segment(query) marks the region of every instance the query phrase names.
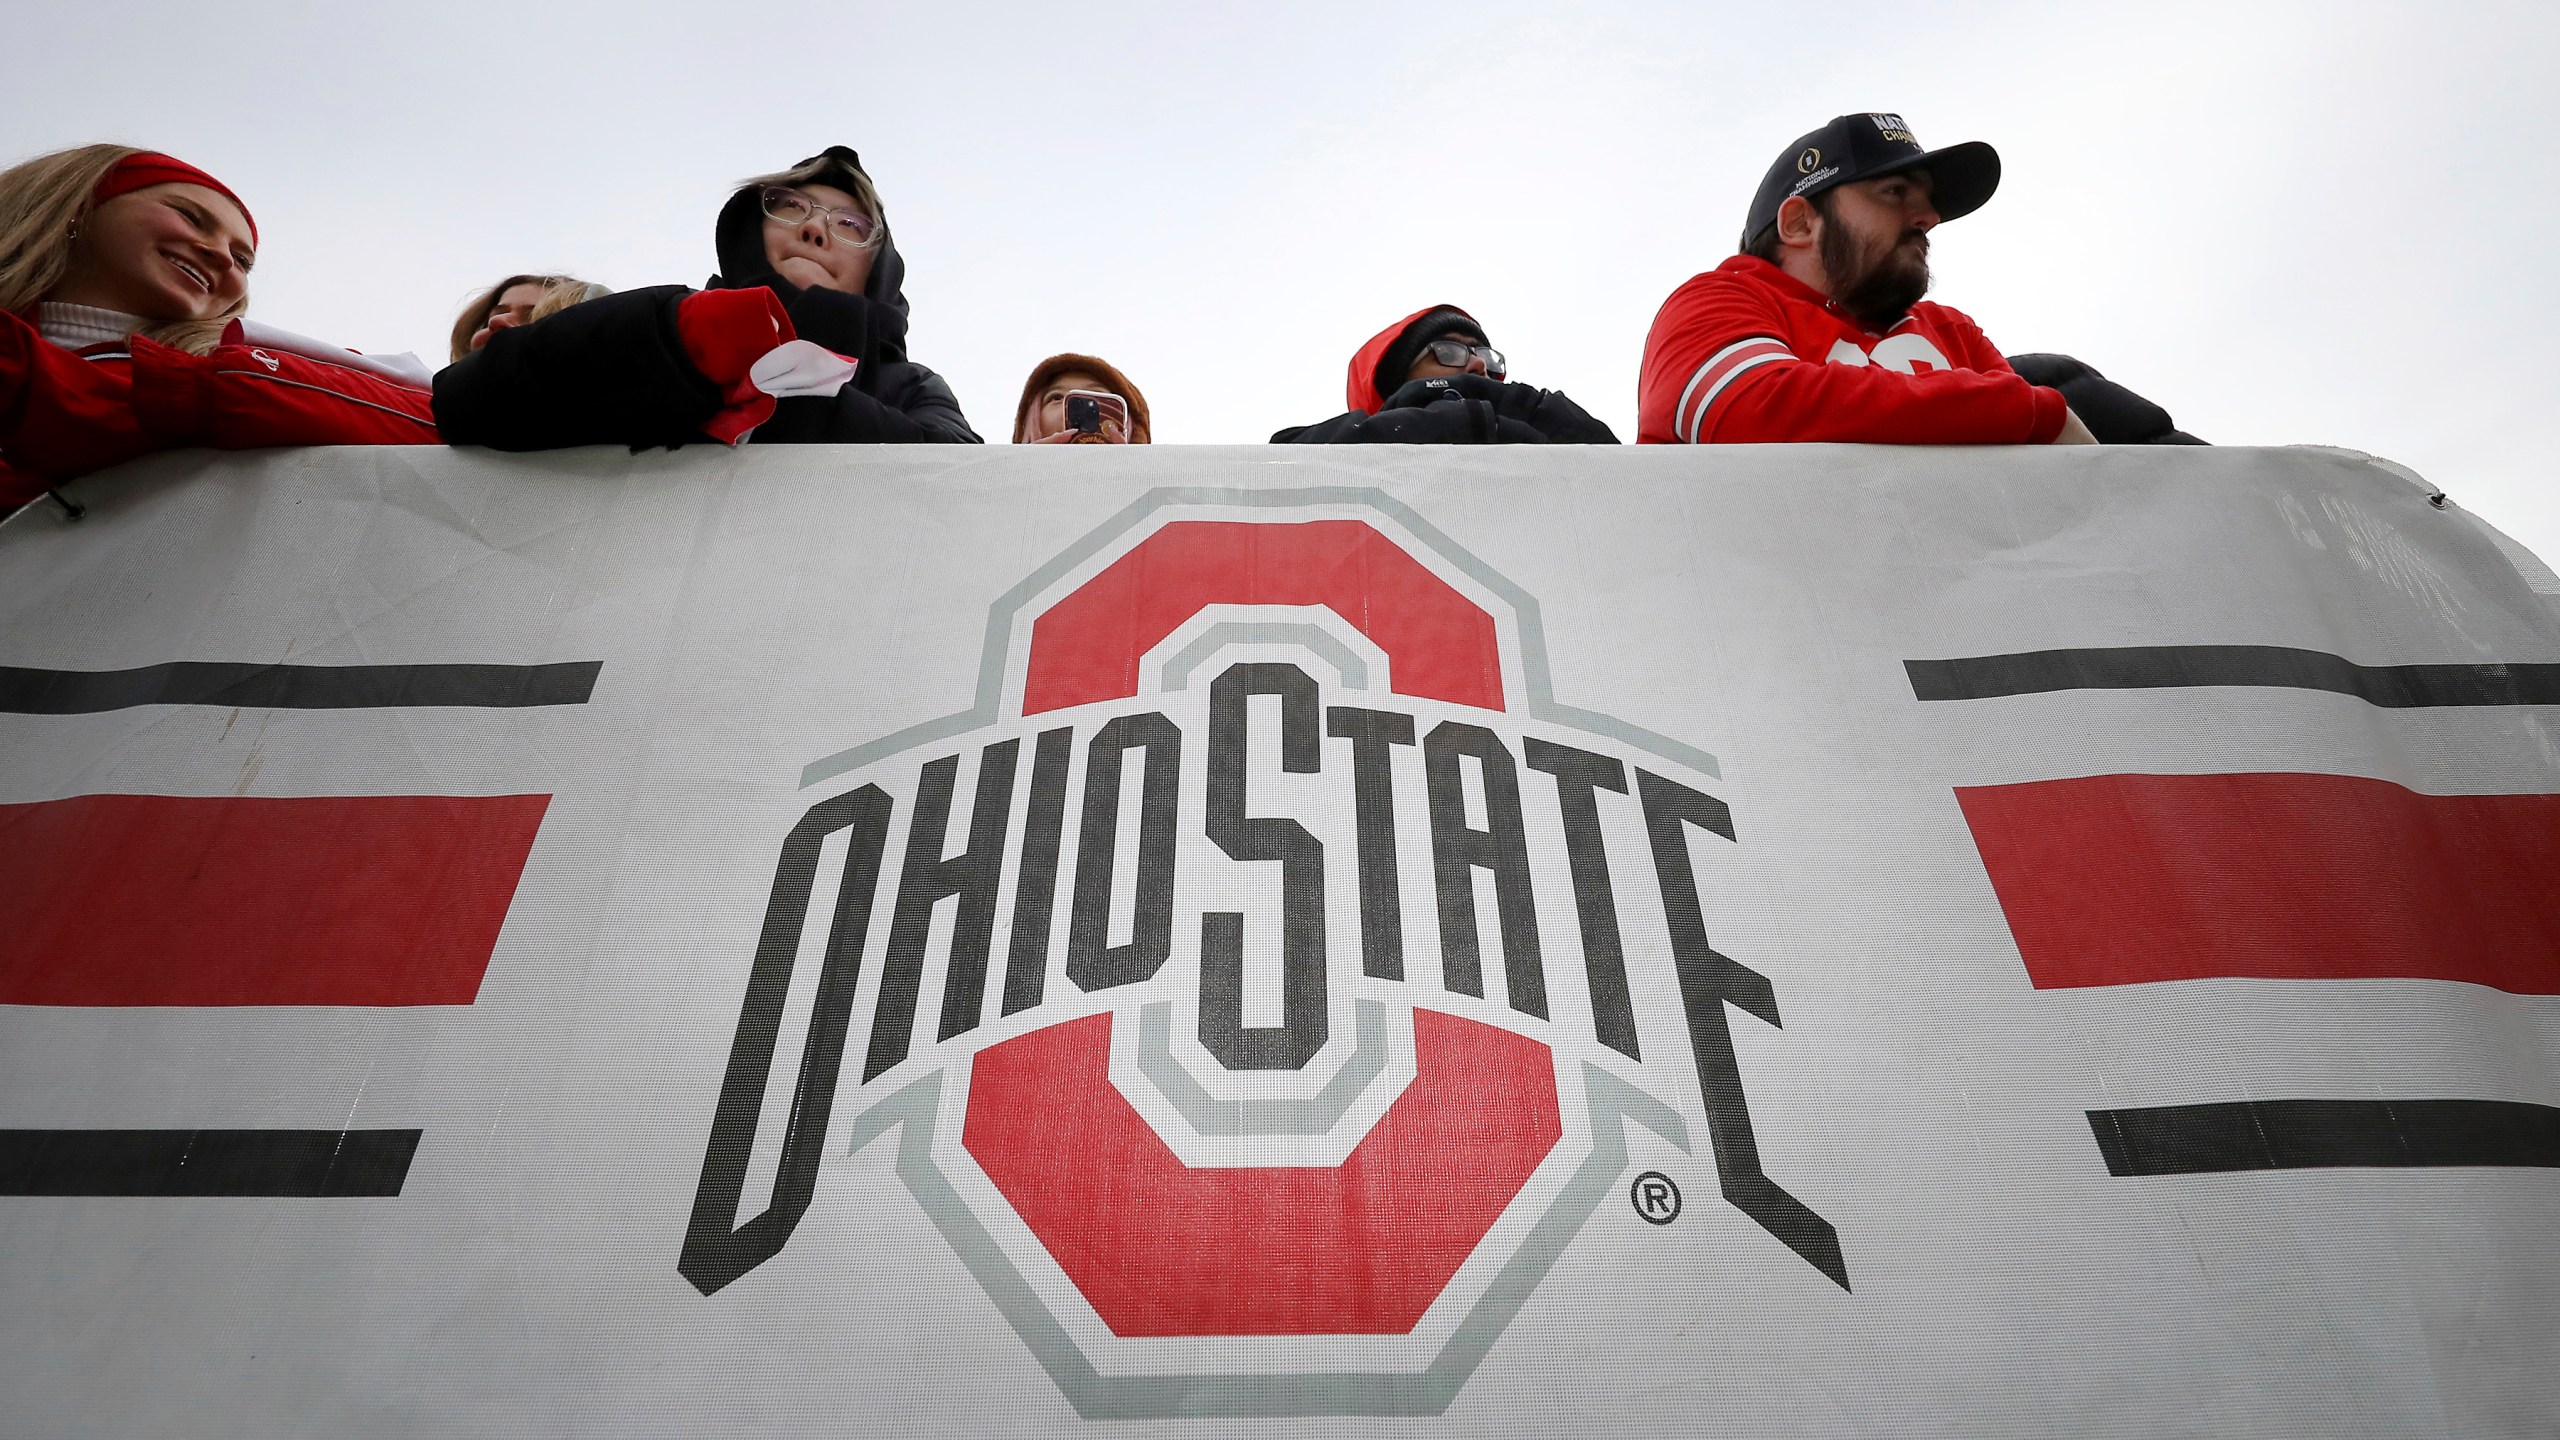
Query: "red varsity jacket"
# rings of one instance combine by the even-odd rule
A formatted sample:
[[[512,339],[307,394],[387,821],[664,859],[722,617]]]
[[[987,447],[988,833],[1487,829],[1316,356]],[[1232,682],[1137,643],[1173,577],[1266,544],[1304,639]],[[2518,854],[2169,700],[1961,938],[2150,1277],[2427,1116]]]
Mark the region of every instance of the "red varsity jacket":
[[[437,444],[430,393],[372,373],[270,346],[226,343],[201,357],[135,335],[127,344],[70,351],[48,342],[27,319],[0,311],[0,514],[65,480],[156,451],[201,446],[235,450],[290,445]]]
[[[1822,295],[1766,261],[1738,255],[1677,288],[1658,312],[1646,340],[1639,380],[1639,443],[1853,442],[1895,444],[2046,443],[2061,431],[2068,408],[2060,392],[2021,380],[1968,316],[1926,300],[1885,334],[1871,334],[1831,307]]]

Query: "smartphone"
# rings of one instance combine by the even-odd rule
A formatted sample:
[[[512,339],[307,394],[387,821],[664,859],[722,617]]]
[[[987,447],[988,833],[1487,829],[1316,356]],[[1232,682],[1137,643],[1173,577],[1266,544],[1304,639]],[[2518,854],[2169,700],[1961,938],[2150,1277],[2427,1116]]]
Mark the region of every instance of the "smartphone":
[[[1121,439],[1125,441],[1130,429],[1127,404],[1122,397],[1107,392],[1087,391],[1072,391],[1064,398],[1067,429],[1089,435],[1103,436],[1105,421],[1110,422]]]

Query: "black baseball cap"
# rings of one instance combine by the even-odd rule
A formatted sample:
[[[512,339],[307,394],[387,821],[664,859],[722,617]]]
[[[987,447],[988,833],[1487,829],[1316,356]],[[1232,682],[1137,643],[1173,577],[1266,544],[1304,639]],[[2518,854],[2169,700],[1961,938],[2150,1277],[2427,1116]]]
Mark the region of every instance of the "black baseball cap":
[[[2002,169],[1996,151],[1985,142],[1968,142],[1934,151],[1923,149],[1899,114],[1861,113],[1836,117],[1822,128],[1798,139],[1767,173],[1756,192],[1742,233],[1742,250],[1776,222],[1781,205],[1792,196],[1808,197],[1839,185],[1912,169],[1927,168],[1933,176],[1933,203],[1942,220],[1953,220],[1980,208],[1996,190]]]

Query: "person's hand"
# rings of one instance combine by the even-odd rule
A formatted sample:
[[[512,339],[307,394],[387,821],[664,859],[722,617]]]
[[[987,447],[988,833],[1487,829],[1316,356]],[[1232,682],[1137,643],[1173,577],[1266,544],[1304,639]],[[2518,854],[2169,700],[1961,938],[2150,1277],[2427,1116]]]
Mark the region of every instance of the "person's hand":
[[[1498,403],[1512,390],[1530,388],[1523,386],[1516,387],[1480,374],[1468,372],[1441,378],[1447,387],[1466,399]]]
[[[1501,395],[1494,403],[1496,411],[1507,422],[1523,423],[1535,432],[1540,443],[1559,444],[1617,444],[1615,433],[1560,392],[1543,390],[1517,382],[1500,385]]]
[[[2066,420],[2061,430],[2050,443],[2057,444],[2081,444],[2094,445],[2100,443],[2076,413],[2066,409]]]
[[[1505,387],[1486,377],[1469,373],[1452,376],[1427,377],[1408,381],[1385,398],[1381,410],[1422,407],[1448,399],[1494,401]]]
[[[815,261],[802,256],[792,256],[779,261],[775,272],[786,281],[803,289],[834,289],[834,280],[824,268]]]
[[[1026,443],[1045,445],[1071,444],[1085,438],[1080,432],[1071,429],[1064,430],[1034,439]]]

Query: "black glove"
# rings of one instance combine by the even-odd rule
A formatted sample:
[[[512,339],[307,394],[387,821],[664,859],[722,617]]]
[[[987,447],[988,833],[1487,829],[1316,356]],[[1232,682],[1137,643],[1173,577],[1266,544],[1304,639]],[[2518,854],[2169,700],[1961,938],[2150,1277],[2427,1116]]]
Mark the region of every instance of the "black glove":
[[[1458,400],[1386,411],[1361,423],[1358,438],[1367,443],[1432,444],[1543,444],[1544,436],[1525,423],[1498,415],[1487,401]]]
[[[1515,383],[1502,385],[1494,403],[1497,410],[1506,420],[1523,424],[1537,434],[1539,443],[1562,444],[1619,444],[1611,430],[1561,393]]]
[[[906,332],[906,318],[887,305],[878,304],[861,295],[813,287],[795,291],[782,297],[798,338],[814,342],[858,363],[853,387],[869,392],[877,388],[879,368],[894,359]]]
[[[1444,404],[1411,405],[1385,410],[1358,425],[1358,439],[1364,443],[1415,444],[1448,444],[1481,443],[1483,432],[1490,429],[1493,418],[1487,407],[1456,402]]]
[[[1387,397],[1381,407],[1381,413],[1393,409],[1419,407],[1450,399],[1495,402],[1505,387],[1500,383],[1472,373],[1410,380]]]
[[[2008,357],[2015,372],[2032,384],[2058,389],[2076,414],[2101,444],[2168,444],[2201,445],[2208,443],[2176,428],[2166,409],[2109,379],[2084,362],[2065,355],[2037,353]]]

